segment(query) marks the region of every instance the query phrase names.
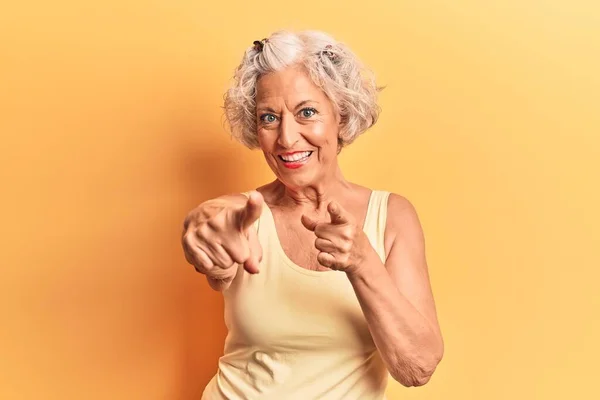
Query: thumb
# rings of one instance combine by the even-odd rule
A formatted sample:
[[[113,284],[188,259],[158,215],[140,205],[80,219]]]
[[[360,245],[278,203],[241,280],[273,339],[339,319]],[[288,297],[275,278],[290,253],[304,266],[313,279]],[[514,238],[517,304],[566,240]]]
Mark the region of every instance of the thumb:
[[[302,215],[301,217],[301,221],[304,227],[309,230],[313,232],[318,224],[318,222],[317,221],[312,219],[312,218],[305,215]]]
[[[247,230],[260,216],[261,214],[264,201],[263,196],[259,192],[253,191],[249,193],[248,199],[244,208],[239,212],[238,217],[238,227],[243,231]]]
[[[255,274],[259,273],[260,260],[257,254],[251,254],[249,258],[244,262],[243,266],[246,271],[251,274]]]
[[[259,272],[260,264],[262,261],[263,256],[262,247],[256,233],[251,233],[249,238],[250,254],[248,258],[244,263],[244,269],[249,273],[254,274]]]

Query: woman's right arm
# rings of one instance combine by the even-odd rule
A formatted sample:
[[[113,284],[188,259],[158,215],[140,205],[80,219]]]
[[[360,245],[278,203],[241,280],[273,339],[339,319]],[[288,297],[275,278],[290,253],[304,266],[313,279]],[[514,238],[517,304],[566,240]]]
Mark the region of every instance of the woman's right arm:
[[[260,216],[264,199],[258,192],[252,192],[247,199],[244,195],[227,195],[206,201],[188,213],[184,221],[182,236],[182,244],[186,260],[195,267],[198,272],[205,274],[212,289],[221,291],[226,289],[234,279],[237,272],[237,264],[243,264],[245,269],[251,273],[257,273],[262,256],[262,251],[255,231],[251,226]]]
[[[185,233],[192,222],[197,224],[207,220],[225,208],[230,207],[242,207],[248,199],[242,194],[228,194],[212,199],[206,201],[202,203],[188,213],[184,221],[183,228]]]

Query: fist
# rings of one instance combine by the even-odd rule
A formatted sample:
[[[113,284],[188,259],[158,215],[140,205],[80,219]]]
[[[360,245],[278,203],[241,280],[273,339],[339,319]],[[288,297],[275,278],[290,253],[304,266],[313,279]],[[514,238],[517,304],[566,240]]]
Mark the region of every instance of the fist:
[[[256,230],[252,228],[253,223],[260,217],[264,201],[262,195],[257,192],[251,192],[244,206],[230,206],[224,208],[210,218],[197,222],[192,221],[183,236],[182,243],[186,260],[195,267],[198,272],[206,275],[209,281],[214,280],[230,282],[234,279],[237,272],[236,264],[243,264],[245,270],[250,273],[258,273],[259,264],[262,259],[262,249],[259,243]]]
[[[322,222],[316,221],[304,214],[301,218],[302,224],[308,229],[314,232],[316,236],[314,245],[319,252],[316,260],[325,267],[335,270],[350,272],[358,267],[362,261],[364,257],[366,246],[370,246],[368,239],[360,227],[357,226],[355,219],[351,214],[346,212],[337,202],[333,201],[328,204],[327,210],[330,216],[330,221]]]

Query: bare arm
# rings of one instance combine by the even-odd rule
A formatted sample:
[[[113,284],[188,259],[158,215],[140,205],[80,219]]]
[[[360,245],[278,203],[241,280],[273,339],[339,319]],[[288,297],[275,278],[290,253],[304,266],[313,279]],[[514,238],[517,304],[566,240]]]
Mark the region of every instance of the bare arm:
[[[388,221],[385,235],[393,235],[393,241],[385,266],[381,261],[373,248],[369,246],[361,264],[346,272],[353,286],[375,342],[392,376],[405,386],[419,386],[428,382],[443,354],[443,341],[437,319],[434,301],[430,285],[425,254],[423,233],[415,210],[407,199],[391,194],[388,206]]]

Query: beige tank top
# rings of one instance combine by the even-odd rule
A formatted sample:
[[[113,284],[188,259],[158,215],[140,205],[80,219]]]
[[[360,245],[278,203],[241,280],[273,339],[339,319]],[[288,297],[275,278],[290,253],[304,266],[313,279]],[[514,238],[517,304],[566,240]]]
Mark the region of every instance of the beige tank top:
[[[255,275],[248,274],[241,267],[230,287],[223,292],[225,305],[225,321],[228,331],[223,355],[219,360],[217,373],[208,384],[201,400],[241,399],[298,400],[383,400],[389,374],[374,344],[365,319],[353,289],[345,273],[337,271],[311,271],[294,264],[285,253],[278,238],[272,213],[266,205],[255,224],[263,251],[260,273]],[[389,192],[373,191],[370,196],[367,214],[363,229],[380,257],[385,262],[384,236]]]

